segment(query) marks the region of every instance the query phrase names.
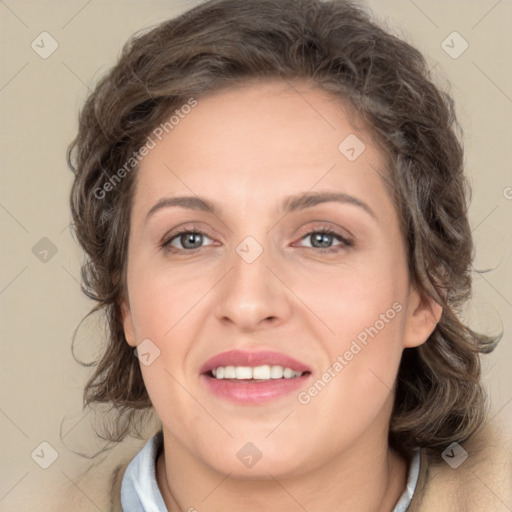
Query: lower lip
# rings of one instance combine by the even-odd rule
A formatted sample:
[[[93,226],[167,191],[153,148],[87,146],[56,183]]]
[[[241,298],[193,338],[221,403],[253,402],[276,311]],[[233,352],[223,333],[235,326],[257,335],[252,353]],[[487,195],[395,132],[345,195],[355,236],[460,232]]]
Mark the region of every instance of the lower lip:
[[[288,379],[272,379],[265,381],[252,381],[221,379],[216,379],[204,374],[200,376],[208,390],[217,396],[241,404],[254,404],[263,403],[281,398],[288,395],[304,386],[306,382],[311,375],[307,374],[302,376]]]

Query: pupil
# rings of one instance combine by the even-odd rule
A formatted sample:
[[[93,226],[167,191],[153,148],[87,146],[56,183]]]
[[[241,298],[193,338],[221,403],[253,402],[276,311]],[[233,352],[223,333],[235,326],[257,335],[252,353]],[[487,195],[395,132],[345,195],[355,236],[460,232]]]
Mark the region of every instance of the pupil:
[[[330,244],[332,236],[324,233],[316,233],[313,237],[313,239],[315,243],[313,243],[314,247],[316,242],[322,247],[328,247]]]
[[[198,233],[191,233],[189,234],[183,235],[182,239],[182,243],[185,248],[195,248],[199,245],[200,247],[202,235]],[[194,239],[196,243],[196,245],[194,245],[194,244]]]

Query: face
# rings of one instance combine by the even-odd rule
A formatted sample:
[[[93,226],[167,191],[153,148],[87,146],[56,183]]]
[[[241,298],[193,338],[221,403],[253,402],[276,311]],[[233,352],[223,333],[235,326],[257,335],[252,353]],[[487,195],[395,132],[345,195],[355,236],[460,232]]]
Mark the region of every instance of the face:
[[[396,212],[383,181],[384,157],[374,145],[368,132],[354,127],[346,110],[335,98],[304,83],[273,81],[251,84],[205,96],[151,149],[140,165],[133,202],[127,268],[128,301],[123,305],[125,335],[130,346],[141,344],[141,370],[150,397],[163,425],[166,446],[175,446],[175,453],[216,471],[250,477],[304,473],[362,450],[371,454],[370,447],[385,445],[393,400],[393,387],[402,351],[425,341],[435,325],[430,308],[411,287],[407,269],[407,255]]]

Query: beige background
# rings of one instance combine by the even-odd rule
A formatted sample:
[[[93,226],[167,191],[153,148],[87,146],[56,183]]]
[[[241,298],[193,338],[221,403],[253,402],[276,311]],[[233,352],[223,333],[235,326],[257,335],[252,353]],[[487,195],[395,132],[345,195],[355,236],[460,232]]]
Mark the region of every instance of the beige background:
[[[24,1],[0,0],[0,36],[2,52],[0,66],[1,166],[0,219],[3,248],[0,268],[1,360],[0,426],[1,430],[0,511],[29,511],[31,499],[40,504],[41,495],[55,494],[61,485],[73,485],[90,510],[105,510],[96,501],[96,485],[81,476],[92,460],[73,454],[73,450],[91,457],[101,444],[94,441],[91,416],[81,411],[82,388],[89,371],[75,363],[70,350],[72,332],[92,305],[81,293],[78,284],[81,255],[69,233],[68,192],[73,178],[65,163],[65,149],[77,130],[77,112],[97,79],[113,64],[123,43],[134,32],[173,16],[194,3],[171,1]],[[493,333],[503,328],[505,335],[497,351],[484,360],[485,380],[491,396],[494,421],[512,410],[512,255],[512,69],[510,62],[512,43],[512,0],[479,1],[375,0],[368,3],[378,17],[426,54],[441,84],[450,82],[465,133],[467,167],[474,189],[470,215],[477,247],[475,270],[491,270],[483,275],[474,274],[474,300],[466,314],[473,326]],[[76,352],[81,359],[92,360],[101,340],[97,325],[90,321],[79,330]],[[58,49],[45,60],[30,47],[33,40],[45,30],[58,42]],[[454,30],[470,45],[457,59],[450,57],[441,45]],[[48,238],[58,251],[43,263],[32,250],[44,238]],[[41,468],[30,455],[35,449],[47,461],[52,451],[39,443],[48,442],[59,456],[47,470]],[[452,36],[446,40],[453,52],[461,49],[462,39]],[[119,447],[113,453],[131,453],[130,448]]]

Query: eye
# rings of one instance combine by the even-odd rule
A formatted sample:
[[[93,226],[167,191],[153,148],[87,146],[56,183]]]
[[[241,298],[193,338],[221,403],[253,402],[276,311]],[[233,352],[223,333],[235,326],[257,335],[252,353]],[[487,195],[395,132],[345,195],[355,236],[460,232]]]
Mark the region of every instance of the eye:
[[[319,229],[309,232],[301,238],[301,241],[309,241],[309,244],[301,244],[299,245],[315,249],[319,249],[320,252],[335,252],[341,249],[352,246],[352,241],[335,231],[330,229]]]
[[[303,236],[300,240],[299,246],[315,249],[319,252],[336,252],[344,248],[352,246],[353,242],[339,233],[331,229],[325,228],[310,231]],[[203,231],[196,229],[184,229],[174,233],[163,241],[160,245],[163,250],[171,252],[190,252],[205,246],[213,244],[213,240]]]
[[[202,247],[205,240],[212,241],[204,232],[197,230],[183,230],[173,234],[170,238],[165,239],[161,246],[164,250],[168,250],[172,252],[181,251],[190,251]]]

